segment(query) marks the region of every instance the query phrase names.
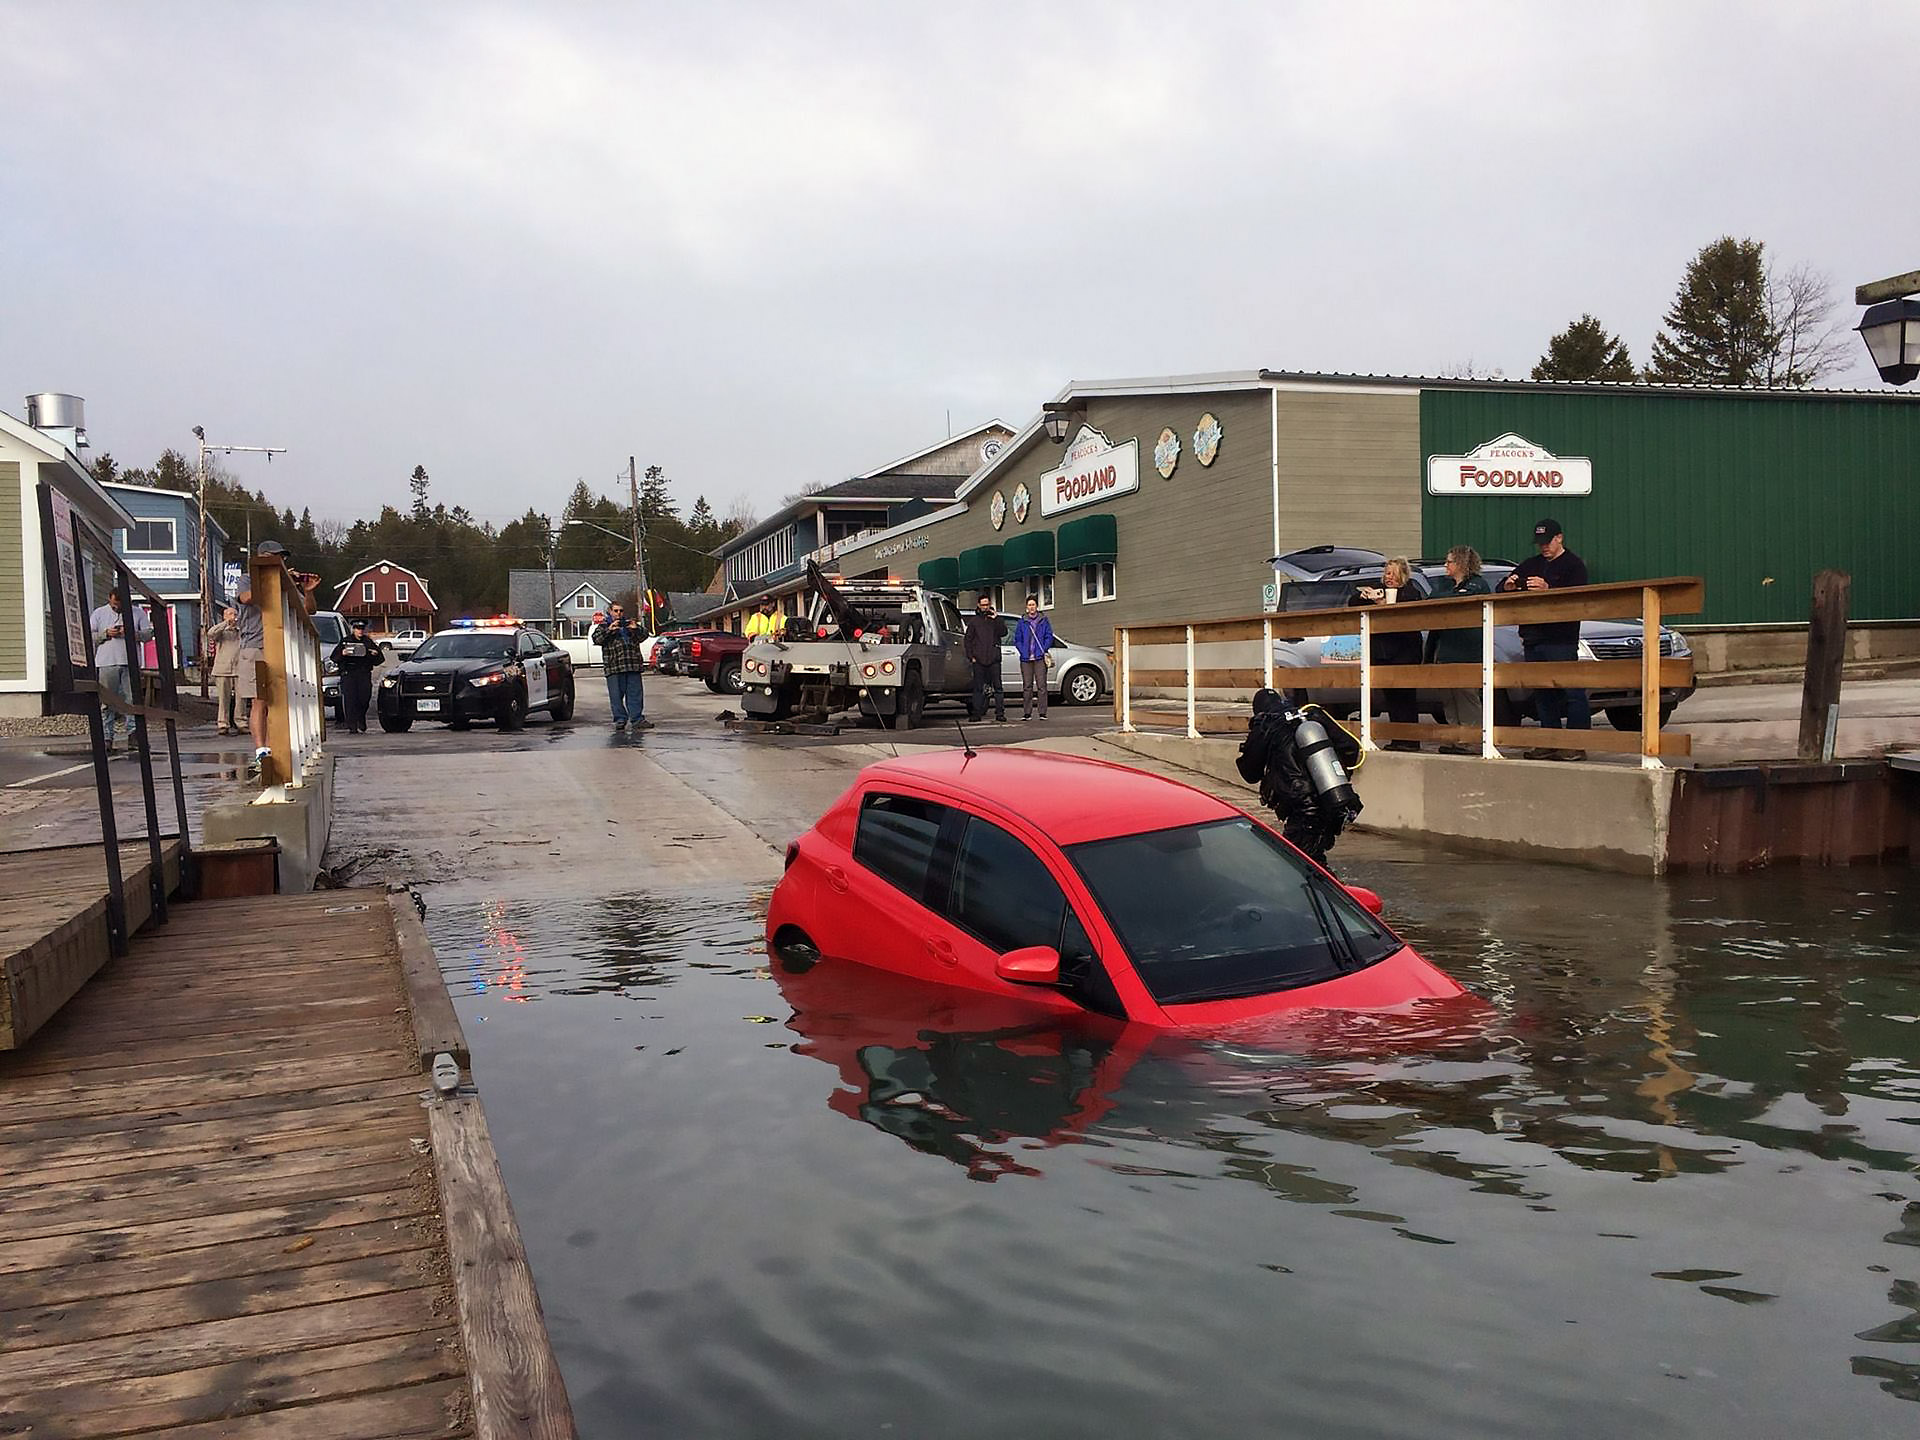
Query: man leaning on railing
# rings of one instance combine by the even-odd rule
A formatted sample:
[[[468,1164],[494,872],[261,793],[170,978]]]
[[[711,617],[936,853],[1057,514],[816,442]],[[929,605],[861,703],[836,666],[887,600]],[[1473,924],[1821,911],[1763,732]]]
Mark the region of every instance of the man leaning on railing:
[[[264,616],[253,600],[251,576],[243,571],[236,593],[236,622],[240,635],[238,694],[250,701],[249,725],[254,747],[251,768],[257,771],[272,751],[267,743],[268,705],[259,702],[259,670],[265,659]],[[311,614],[315,608],[314,594],[319,584],[319,575],[294,571],[289,565],[288,573],[306,611]],[[277,542],[265,541],[256,548],[256,555],[286,561],[287,551]]]

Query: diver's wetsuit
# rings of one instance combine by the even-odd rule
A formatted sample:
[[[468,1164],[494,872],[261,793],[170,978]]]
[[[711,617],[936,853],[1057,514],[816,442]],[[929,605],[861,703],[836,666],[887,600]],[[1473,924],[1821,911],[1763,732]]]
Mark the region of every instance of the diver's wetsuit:
[[[1281,820],[1283,837],[1329,871],[1328,853],[1342,830],[1358,813],[1357,800],[1352,811],[1326,802],[1318,795],[1301,765],[1294,734],[1299,721],[1309,715],[1325,729],[1342,764],[1351,771],[1360,761],[1361,749],[1357,741],[1318,706],[1308,705],[1291,712],[1277,692],[1262,688],[1253,699],[1253,716],[1235,764],[1244,780],[1259,785],[1260,798]]]

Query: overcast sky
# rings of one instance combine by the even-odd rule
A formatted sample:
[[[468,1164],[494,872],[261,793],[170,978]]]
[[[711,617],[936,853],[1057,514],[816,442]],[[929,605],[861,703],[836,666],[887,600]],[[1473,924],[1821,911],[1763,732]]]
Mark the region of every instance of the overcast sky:
[[[1920,193],[1907,160],[1920,3],[1885,3],[1139,4],[416,4],[0,1],[8,121],[0,130],[0,408],[19,416],[29,390],[83,394],[95,450],[144,464],[203,424],[212,440],[291,447],[284,460],[230,462],[278,502],[343,519],[406,500],[405,475],[424,463],[439,499],[495,520],[559,506],[577,477],[610,490],[629,453],[665,467],[679,495],[768,509],[801,484],[846,477],[995,416],[1021,426],[1068,380],[1259,367],[1429,374],[1466,363],[1524,376],[1554,331],[1585,309],[1622,334],[1640,364],[1687,259],[1724,232],[1828,272],[1848,326],[1853,284],[1920,267]],[[1842,384],[1878,386],[1862,350]]]

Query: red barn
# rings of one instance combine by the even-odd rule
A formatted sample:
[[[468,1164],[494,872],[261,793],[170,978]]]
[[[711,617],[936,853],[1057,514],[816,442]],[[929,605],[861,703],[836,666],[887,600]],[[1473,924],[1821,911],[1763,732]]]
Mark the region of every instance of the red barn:
[[[350,621],[358,616],[366,618],[373,633],[395,633],[408,629],[433,630],[437,608],[423,579],[403,566],[387,561],[377,561],[356,571],[340,588],[334,607]]]

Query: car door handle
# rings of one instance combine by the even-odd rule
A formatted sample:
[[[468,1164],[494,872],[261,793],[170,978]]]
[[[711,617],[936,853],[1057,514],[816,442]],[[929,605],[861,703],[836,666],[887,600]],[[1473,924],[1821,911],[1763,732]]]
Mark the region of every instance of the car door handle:
[[[929,956],[941,965],[950,966],[957,964],[957,956],[950,941],[937,937],[930,937],[925,940],[925,947]]]
[[[844,893],[848,891],[849,885],[845,871],[839,866],[827,866],[824,871],[827,882],[831,888],[837,892]]]

